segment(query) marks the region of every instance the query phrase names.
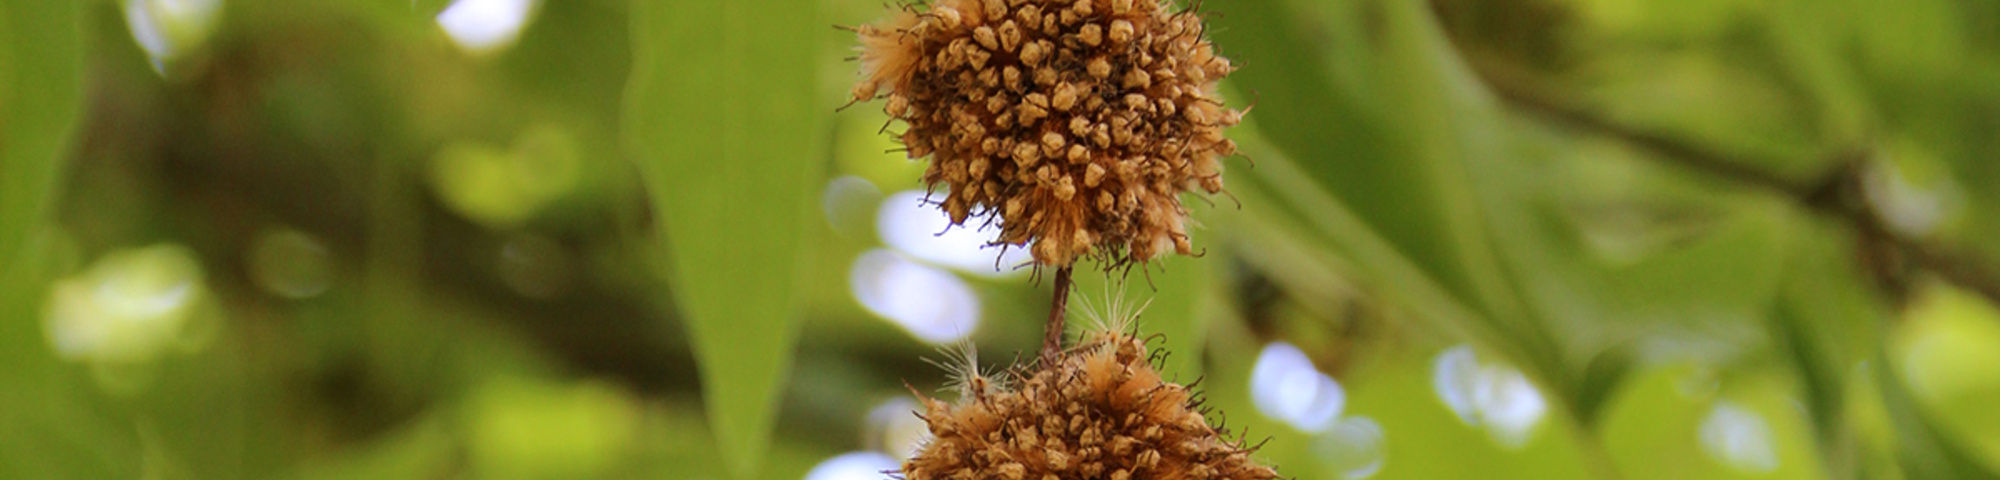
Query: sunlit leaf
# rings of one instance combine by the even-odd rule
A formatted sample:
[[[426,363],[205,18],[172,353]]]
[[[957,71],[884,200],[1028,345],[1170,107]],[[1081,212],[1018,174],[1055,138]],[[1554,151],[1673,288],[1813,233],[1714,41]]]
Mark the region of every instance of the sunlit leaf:
[[[1966,451],[1951,439],[1923,413],[1918,401],[1905,383],[1906,379],[1891,367],[1896,364],[1885,354],[1876,358],[1870,369],[1875,375],[1875,379],[1895,430],[1899,452],[1898,459],[1907,478],[1946,478],[1982,480],[2000,478],[1997,474],[1983,466]]]
[[[635,64],[627,92],[625,136],[660,221],[661,245],[673,294],[689,329],[700,365],[711,422],[725,458],[742,477],[752,475],[773,427],[775,402],[789,366],[796,330],[800,253],[804,247],[811,186],[822,166],[819,120],[830,107],[815,100],[817,42],[828,28],[820,23],[814,2],[761,1],[639,2],[632,5]]]
[[[1924,416],[1950,445],[1985,465],[1988,471],[2000,473],[2000,413],[1991,408],[1991,399],[2000,389],[2000,352],[1992,348],[2000,339],[2000,309],[1976,295],[1944,284],[1928,284],[1916,290],[1909,308],[1905,310],[1891,335],[1887,350],[1898,374]]]
[[[1763,372],[1738,382],[1722,382],[1699,368],[1684,364],[1654,367],[1633,373],[1605,413],[1600,430],[1606,448],[1629,479],[1734,478],[1824,478],[1810,444],[1810,427],[1792,402],[1776,372]]]

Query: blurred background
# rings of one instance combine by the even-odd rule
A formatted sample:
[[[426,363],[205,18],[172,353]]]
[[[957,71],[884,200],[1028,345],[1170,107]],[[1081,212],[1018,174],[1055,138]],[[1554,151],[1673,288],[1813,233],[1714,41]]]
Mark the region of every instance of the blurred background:
[[[848,26],[879,19],[889,8],[877,0],[299,0],[0,0],[0,479],[874,479],[924,440],[913,394],[944,396],[941,345],[976,344],[982,365],[1000,369],[1037,349],[1050,293],[1018,250],[981,249],[992,232],[947,228],[874,103],[840,111],[856,68]],[[1227,161],[1229,195],[1189,198],[1202,258],[1172,258],[1123,275],[1080,268],[1077,312],[1147,303],[1140,328],[1163,335],[1170,377],[1201,384],[1232,430],[1270,441],[1258,454],[1292,479],[1982,479],[2000,471],[2000,162],[2000,1],[1958,0],[1207,0],[1211,40],[1242,69],[1222,85],[1232,105],[1256,105],[1232,135],[1246,154]]]

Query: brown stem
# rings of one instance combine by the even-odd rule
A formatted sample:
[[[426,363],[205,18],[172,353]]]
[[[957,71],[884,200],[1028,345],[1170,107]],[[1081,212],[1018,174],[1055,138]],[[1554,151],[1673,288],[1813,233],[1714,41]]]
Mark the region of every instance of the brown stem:
[[[1045,336],[1040,356],[1043,368],[1053,368],[1058,362],[1062,348],[1062,339],[1065,328],[1065,319],[1067,307],[1067,301],[1072,282],[1072,266],[1063,266],[1057,270],[1054,282],[1054,292],[1049,318],[1045,326]]]

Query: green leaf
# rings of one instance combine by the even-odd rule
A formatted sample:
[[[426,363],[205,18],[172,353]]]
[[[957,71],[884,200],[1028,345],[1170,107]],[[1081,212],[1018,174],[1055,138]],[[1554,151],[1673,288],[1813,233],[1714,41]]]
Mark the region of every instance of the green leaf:
[[[446,422],[436,417],[424,417],[410,421],[394,430],[377,436],[367,444],[303,463],[292,478],[299,480],[339,480],[373,478],[418,478],[454,468],[456,445]]]
[[[1895,362],[1891,366],[1915,401],[1920,418],[1926,421],[1950,447],[1983,464],[1988,472],[2000,474],[2000,413],[1992,409],[1992,400],[2000,391],[2000,351],[1991,347],[2000,343],[2000,308],[1977,294],[1939,283],[1927,283],[1916,288],[1890,335],[1885,354]]]
[[[1557,157],[1558,165],[1526,165],[1512,173],[1497,167],[1481,173],[1489,190],[1488,203],[1513,207],[1494,206],[1495,236],[1506,259],[1524,281],[1526,291],[1548,315],[1548,321],[1565,334],[1564,344],[1588,356],[1604,349],[1638,347],[1627,343],[1641,340],[1662,327],[1690,331],[1732,347],[1747,348],[1761,341],[1756,321],[1768,313],[1784,271],[1784,240],[1791,236],[1791,213],[1782,202],[1758,196],[1717,196],[1704,184],[1680,181],[1666,167],[1604,170],[1609,166],[1641,160],[1601,156]],[[1692,208],[1693,202],[1666,193],[1676,186],[1703,193],[1714,208]],[[1610,194],[1578,194],[1578,190],[1618,190]],[[1579,148],[1579,143],[1565,143],[1550,149]]]
[[[1466,274],[1451,241],[1461,233],[1453,230],[1441,185],[1436,182],[1438,161],[1419,152],[1418,134],[1350,92],[1366,88],[1336,74],[1331,64],[1363,59],[1335,58],[1304,46],[1313,44],[1306,31],[1314,26],[1305,24],[1317,16],[1299,14],[1280,1],[1217,1],[1206,8],[1226,14],[1210,18],[1219,48],[1244,67],[1230,77],[1239,88],[1276,101],[1259,103],[1248,116],[1257,121],[1257,130],[1298,164],[1300,172],[1339,199],[1394,245],[1399,255],[1418,263],[1429,274],[1461,296],[1470,297]],[[1255,175],[1268,174],[1262,168],[1250,171]],[[1339,21],[1336,14],[1325,22]]]
[[[1599,428],[1604,446],[1626,479],[1794,479],[1827,478],[1815,461],[1807,422],[1796,410],[1781,372],[1753,372],[1734,382],[1714,382],[1701,368],[1686,364],[1668,364],[1634,371],[1607,408]],[[1719,422],[1716,416],[1723,407],[1748,415],[1746,421]],[[1735,438],[1741,445],[1710,440],[1718,433]],[[1754,469],[1756,462],[1740,463],[1759,456],[1770,462]],[[1731,462],[1731,455],[1761,451],[1762,455],[1744,455]],[[1693,385],[1713,385],[1715,389],[1687,388]]]
[[[68,1],[0,0],[0,383],[9,386],[0,390],[0,431],[25,432],[0,442],[0,449],[32,455],[37,465],[19,467],[28,472],[45,470],[73,474],[105,468],[80,461],[102,445],[92,431],[79,428],[57,441],[35,441],[52,437],[32,432],[48,433],[80,415],[75,385],[63,382],[62,371],[44,343],[38,307],[48,274],[35,260],[30,239],[42,229],[63,171],[63,161],[82,108],[81,3]],[[18,463],[0,458],[0,465]],[[1,467],[0,472],[25,473]]]
[[[1438,291],[1415,293],[1416,297],[1448,296],[1472,315],[1451,315],[1459,321],[1483,324],[1459,326],[1461,330],[1484,332],[1478,340],[1498,347],[1544,380],[1560,386],[1570,382],[1555,341],[1522,299],[1493,244],[1470,167],[1479,155],[1491,156],[1499,119],[1426,9],[1415,1],[1343,4],[1320,16],[1305,4],[1273,1],[1234,1],[1214,3],[1217,44],[1245,67],[1232,76],[1238,87],[1278,101],[1259,104],[1249,116],[1269,142],[1295,161],[1298,171],[1280,172],[1261,163],[1252,174],[1277,184],[1296,182],[1286,175],[1301,175],[1360,218],[1360,228],[1379,235],[1389,250],[1357,251],[1349,233],[1326,231],[1358,268],[1402,279],[1383,284],[1393,289]],[[1373,42],[1374,54],[1351,48],[1324,52],[1311,48],[1313,32],[1372,24],[1379,35],[1342,37],[1343,42]],[[1324,208],[1293,205],[1311,223],[1332,213]],[[1300,189],[1282,188],[1296,193],[1294,201],[1318,195]],[[1339,67],[1354,62],[1374,67]]]
[[[1606,350],[1591,358],[1585,369],[1578,385],[1573,403],[1579,422],[1587,426],[1594,426],[1599,416],[1626,379],[1635,369],[1635,354],[1629,346],[1622,345]]]
[[[1907,478],[1946,478],[1979,480],[2000,479],[2000,475],[1986,469],[1970,453],[1963,450],[1925,416],[1921,405],[1905,384],[1905,379],[1891,366],[1895,365],[1884,351],[1870,366],[1892,422],[1900,449],[1898,458]]]
[[[78,121],[82,99],[81,4],[77,2],[50,2],[34,0],[8,0],[0,3],[0,265],[22,265],[28,253],[24,251],[30,237],[40,228],[58,185],[65,152]],[[10,343],[34,335],[20,335],[20,329],[33,326],[33,322],[21,321],[32,308],[26,305],[39,295],[19,283],[35,277],[27,268],[0,268],[0,316],[9,319],[0,329],[0,341],[9,342],[2,350],[17,353],[40,351],[20,349]]]
[[[1375,230],[1349,206],[1313,182],[1289,157],[1273,148],[1256,133],[1255,120],[1246,120],[1247,129],[1233,133],[1243,151],[1259,159],[1255,175],[1238,176],[1232,187],[1244,205],[1242,214],[1221,216],[1230,226],[1222,229],[1252,263],[1256,263],[1279,282],[1310,298],[1331,298],[1330,290],[1344,278],[1352,278],[1363,284],[1384,286],[1382,296],[1411,310],[1425,326],[1485,343],[1517,356],[1525,353],[1497,340],[1501,334],[1489,322],[1478,321],[1478,314],[1428,275],[1410,259],[1397,251],[1393,243]]]
[[[811,187],[821,168],[820,113],[833,107],[816,102],[818,40],[828,27],[819,20],[816,2],[754,1],[636,2],[632,4],[635,63],[626,94],[625,135],[661,224],[661,256],[671,264],[666,275],[690,333],[702,375],[709,417],[724,456],[740,477],[752,476],[767,444],[795,342],[801,254],[805,246]]]
[[[1817,112],[1818,136],[1825,146],[1835,149],[1851,148],[1852,144],[1863,140],[1876,121],[1869,112],[1852,69],[1842,61],[1842,31],[1837,31],[1841,23],[1837,17],[1843,9],[1827,7],[1826,2],[1790,0],[1779,2],[1772,19],[1768,21],[1772,54],[1806,109]],[[1814,158],[1805,163],[1823,163],[1809,166],[1817,170],[1834,167],[1822,158]],[[1936,2],[1914,1],[1905,3],[1909,6]],[[1950,51],[1945,49],[1920,49],[1927,52]]]
[[[1849,374],[1858,363],[1874,357],[1882,348],[1883,328],[1891,315],[1859,266],[1851,263],[1852,255],[1847,254],[1853,247],[1835,226],[1819,224],[1787,245],[1792,251],[1779,299],[1769,320],[1775,345],[1784,360],[1788,361],[1799,379],[1800,397],[1814,429],[1822,463],[1833,478],[1857,478],[1861,459],[1856,455],[1857,443],[1849,391],[1856,380]]]

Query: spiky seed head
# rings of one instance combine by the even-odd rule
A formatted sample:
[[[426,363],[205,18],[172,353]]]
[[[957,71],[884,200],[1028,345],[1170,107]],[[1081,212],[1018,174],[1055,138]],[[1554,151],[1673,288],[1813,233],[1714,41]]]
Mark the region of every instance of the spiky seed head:
[[[1250,459],[1250,445],[1210,426],[1203,414],[1192,408],[1196,394],[1183,385],[1164,380],[1152,363],[1145,342],[1124,329],[1088,332],[1079,344],[1066,351],[1056,363],[1012,372],[1022,378],[1014,388],[948,403],[924,398],[926,420],[934,438],[902,465],[901,473],[906,480],[983,479],[1031,480],[1087,478],[1131,479],[1144,478],[1229,480],[1267,480],[1277,478],[1275,471]]]
[[[1148,260],[1168,252],[1191,254],[1181,193],[1196,190],[1213,194],[1222,191],[1220,158],[1235,154],[1235,145],[1220,133],[1241,119],[1241,111],[1224,106],[1214,88],[1235,67],[1212,50],[1198,12],[1172,10],[1160,0],[936,0],[924,5],[906,5],[877,24],[859,27],[861,77],[853,91],[855,101],[868,101],[885,90],[890,99],[884,111],[909,126],[902,138],[910,157],[930,159],[924,182],[947,187],[941,206],[958,225],[975,216],[992,214],[1001,231],[997,244],[1027,246],[1039,265],[1067,266],[1083,256],[1105,260],[1109,267]]]

